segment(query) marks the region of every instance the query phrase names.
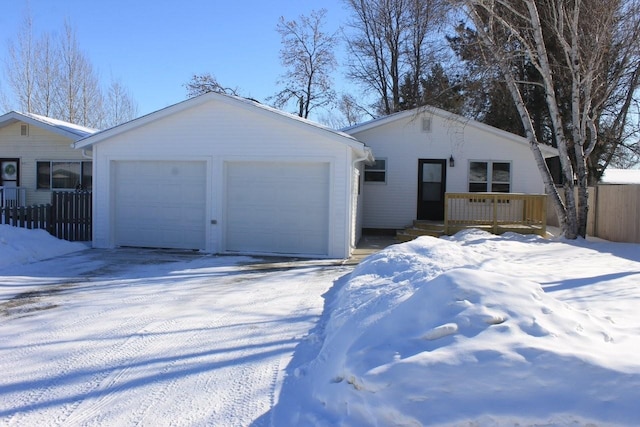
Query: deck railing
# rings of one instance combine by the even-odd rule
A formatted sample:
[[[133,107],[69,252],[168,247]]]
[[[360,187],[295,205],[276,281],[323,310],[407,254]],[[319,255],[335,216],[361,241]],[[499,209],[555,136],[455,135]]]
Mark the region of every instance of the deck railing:
[[[26,189],[19,187],[8,187],[0,186],[0,207],[16,207],[25,206],[26,198]]]
[[[495,234],[501,234],[508,231],[527,234],[536,234],[546,236],[546,204],[547,196],[538,194],[498,193],[445,193],[445,233],[450,235],[467,228],[476,228],[485,229]]]

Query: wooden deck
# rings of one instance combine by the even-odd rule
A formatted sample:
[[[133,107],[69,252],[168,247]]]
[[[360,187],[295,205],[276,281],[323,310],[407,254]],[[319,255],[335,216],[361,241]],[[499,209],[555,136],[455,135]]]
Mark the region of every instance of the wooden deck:
[[[494,193],[445,193],[445,208],[444,233],[450,235],[467,228],[479,228],[497,234],[508,232],[546,236],[546,204],[547,196],[542,194]]]
[[[534,194],[502,193],[446,193],[445,198],[445,219],[441,221],[415,221],[405,229],[397,233],[396,238],[400,241],[407,241],[412,240],[419,236],[427,235],[437,237],[444,235],[452,235],[462,230],[474,228],[483,230],[495,234],[502,234],[506,232],[513,232],[523,234],[535,234],[546,237],[546,195]]]

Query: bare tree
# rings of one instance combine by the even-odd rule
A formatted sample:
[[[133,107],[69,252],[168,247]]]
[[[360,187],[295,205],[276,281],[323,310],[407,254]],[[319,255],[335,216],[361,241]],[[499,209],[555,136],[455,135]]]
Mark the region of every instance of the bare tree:
[[[45,33],[40,37],[36,43],[36,48],[37,54],[34,60],[36,76],[35,83],[34,105],[33,110],[45,116],[52,116],[57,102],[60,65],[57,47],[53,38],[49,33]]]
[[[519,114],[526,135],[565,236],[570,239],[586,235],[588,204],[588,180],[587,159],[599,142],[598,121],[613,89],[628,70],[629,63],[637,57],[640,12],[637,0],[461,0],[483,44],[491,62],[499,68]],[[545,102],[549,112],[551,131],[559,152],[564,184],[564,202],[558,193],[539,147],[541,136],[537,134],[524,94],[525,88],[533,84],[544,88]],[[515,65],[523,61],[530,63],[538,73],[537,80],[521,81],[513,71]],[[612,46],[621,50],[616,56],[620,66],[612,69],[608,63]],[[577,187],[578,200],[573,193]]]
[[[209,73],[202,74],[194,74],[189,82],[187,82],[184,86],[187,90],[187,95],[189,98],[210,92],[222,93],[224,94],[238,96],[239,89],[235,88],[225,87],[219,83],[215,76]]]
[[[86,56],[79,47],[75,31],[68,22],[64,22],[64,31],[60,42],[61,60],[60,83],[60,100],[57,115],[72,123],[93,127],[98,126],[102,118],[102,94],[100,90],[98,78]]]
[[[327,9],[322,9],[318,11],[312,11],[309,16],[301,15],[297,21],[288,21],[282,16],[276,28],[282,39],[282,47],[280,53],[281,64],[287,69],[280,82],[285,87],[272,98],[275,106],[282,108],[292,100],[297,104],[297,114],[301,117],[308,118],[309,114],[313,109],[329,105],[335,98],[335,93],[332,87],[331,75],[337,64],[334,53],[335,46],[338,42],[338,35],[325,33],[322,28],[325,23]]]
[[[356,98],[350,94],[342,93],[336,102],[336,108],[321,116],[319,120],[322,123],[334,129],[339,129],[355,125],[362,122],[363,120],[372,119],[376,117],[373,113],[369,111],[357,102]]]
[[[126,87],[118,80],[112,79],[111,83],[106,92],[104,108],[104,114],[102,127],[112,127],[131,120],[137,117],[138,113],[138,108],[137,104]]]
[[[49,33],[41,34],[38,38],[34,34],[33,20],[27,11],[22,25],[15,41],[8,42],[8,60],[5,66],[5,72],[13,101],[3,93],[2,98],[7,107],[43,115],[90,127],[100,127],[113,119],[113,112],[108,110],[113,104],[105,101],[99,76],[86,55],[80,48],[74,29],[68,22],[64,23],[63,32],[55,37]],[[121,114],[126,89],[118,82],[119,111],[115,115],[124,119],[126,115]],[[128,104],[135,104],[127,92]],[[133,118],[135,112],[128,117]]]
[[[428,71],[427,65],[441,48],[435,39],[429,40],[429,35],[440,29],[444,23],[449,9],[449,3],[445,0],[344,0],[353,14],[348,25],[352,31],[346,36],[350,61],[348,76],[363,85],[366,90],[374,90],[379,99],[379,113],[388,114],[406,108],[413,108],[421,101],[421,80]],[[415,101],[409,102],[403,101],[402,84],[408,82],[405,93]]]
[[[33,20],[28,10],[23,17],[23,22],[16,41],[10,40],[8,43],[8,60],[5,65],[5,69],[8,82],[11,89],[16,96],[18,107],[21,111],[28,112],[33,112],[36,82],[35,84],[36,76],[35,63],[36,51],[33,32]]]

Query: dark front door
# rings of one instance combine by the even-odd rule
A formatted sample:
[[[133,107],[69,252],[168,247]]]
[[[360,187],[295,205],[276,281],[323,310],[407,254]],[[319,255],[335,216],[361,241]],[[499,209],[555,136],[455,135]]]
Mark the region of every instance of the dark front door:
[[[444,199],[446,184],[446,159],[419,159],[418,184],[418,197],[417,220],[444,220]]]

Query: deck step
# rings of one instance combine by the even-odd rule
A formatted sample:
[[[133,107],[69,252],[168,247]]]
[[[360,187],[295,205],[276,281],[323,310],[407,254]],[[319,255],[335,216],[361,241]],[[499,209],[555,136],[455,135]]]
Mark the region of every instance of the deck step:
[[[396,239],[400,242],[405,242],[413,240],[418,237],[423,236],[429,236],[438,238],[444,235],[444,224],[440,223],[420,221],[414,221],[413,224],[402,230],[398,230],[396,234]]]

